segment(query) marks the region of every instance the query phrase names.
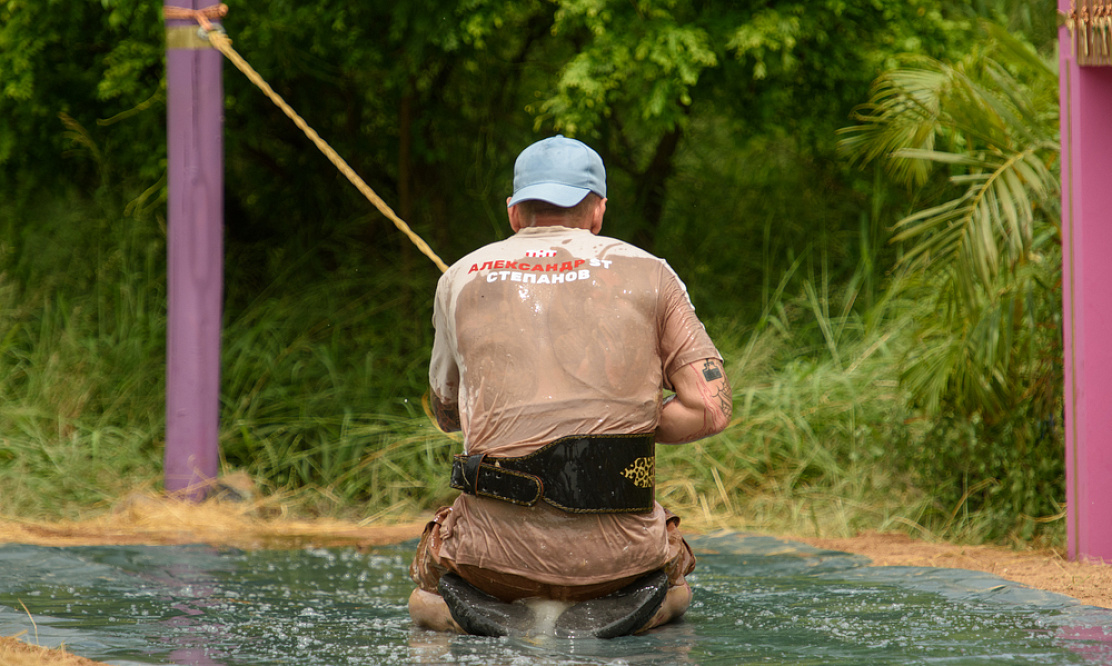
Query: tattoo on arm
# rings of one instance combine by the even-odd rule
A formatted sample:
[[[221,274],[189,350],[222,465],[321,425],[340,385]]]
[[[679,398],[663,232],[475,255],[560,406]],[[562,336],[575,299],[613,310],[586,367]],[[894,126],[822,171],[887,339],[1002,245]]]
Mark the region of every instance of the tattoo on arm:
[[[727,426],[732,413],[733,399],[732,391],[722,363],[717,359],[706,359],[686,366],[698,373],[678,389],[688,395],[687,409],[701,416],[701,424],[683,434],[682,439],[672,443],[695,441],[720,432]],[[698,396],[697,401],[690,400]]]
[[[722,432],[729,424],[733,409],[733,393],[722,361],[716,358],[698,360],[688,364],[670,378],[676,394],[665,401],[657,436],[657,441],[670,444],[689,442]]]
[[[717,408],[719,417],[728,420],[732,414],[733,404],[732,390],[725,374],[722,362],[715,359],[706,359],[702,368],[702,374],[707,383],[702,389],[705,403],[709,406],[713,403]],[[713,415],[707,414],[708,423],[713,420]]]
[[[733,397],[731,391],[730,392],[724,384],[717,387],[717,391],[710,396],[712,399],[716,400],[722,413],[728,415],[732,414],[733,404]]]
[[[702,373],[705,380],[709,382],[720,379],[724,376],[722,370],[721,364],[713,359],[706,359],[702,368]]]

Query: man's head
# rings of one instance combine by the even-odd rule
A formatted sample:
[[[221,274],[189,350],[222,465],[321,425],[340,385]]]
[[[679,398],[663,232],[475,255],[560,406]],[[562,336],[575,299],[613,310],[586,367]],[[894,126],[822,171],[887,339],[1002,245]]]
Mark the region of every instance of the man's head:
[[[515,164],[514,193],[507,201],[512,226],[515,231],[523,227],[558,224],[589,229],[598,234],[606,200],[606,176],[602,160],[596,152],[581,142],[558,135],[529,145],[518,157]]]

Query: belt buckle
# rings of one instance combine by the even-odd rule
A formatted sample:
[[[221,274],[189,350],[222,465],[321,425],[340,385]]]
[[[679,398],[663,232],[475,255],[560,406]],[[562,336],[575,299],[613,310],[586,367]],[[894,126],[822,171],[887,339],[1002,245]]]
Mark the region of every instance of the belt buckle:
[[[487,454],[475,454],[467,457],[463,466],[463,482],[465,489],[469,489],[470,493],[476,495],[478,494],[478,476],[482,462]]]

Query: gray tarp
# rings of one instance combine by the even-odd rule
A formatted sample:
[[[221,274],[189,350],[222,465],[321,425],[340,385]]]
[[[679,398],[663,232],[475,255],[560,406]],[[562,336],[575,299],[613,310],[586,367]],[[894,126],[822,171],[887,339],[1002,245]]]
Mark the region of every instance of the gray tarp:
[[[1112,611],[1083,606],[1071,598],[1030,589],[987,574],[961,570],[870,566],[865,558],[767,537],[727,534],[691,538],[700,564],[690,579],[696,598],[684,621],[646,635],[609,640],[561,640],[549,637],[501,639],[440,635],[412,628],[405,604],[412,586],[406,573],[414,542],[360,552],[353,550],[244,551],[203,546],[134,546],[52,548],[20,545],[0,546],[0,635],[26,633],[23,640],[52,647],[62,644],[71,652],[116,665],[173,664],[188,666],[322,665],[441,663],[474,664],[846,664],[1112,664]]]

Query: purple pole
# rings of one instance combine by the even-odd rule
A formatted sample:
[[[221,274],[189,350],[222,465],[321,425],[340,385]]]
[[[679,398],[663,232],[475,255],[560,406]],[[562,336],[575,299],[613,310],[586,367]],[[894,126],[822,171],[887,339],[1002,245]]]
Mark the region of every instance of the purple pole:
[[[1107,181],[1112,169],[1112,125],[1106,118],[1112,106],[1112,68],[1105,66],[1082,66],[1078,61],[1097,50],[1095,41],[1087,53],[1083,40],[1086,30],[1061,27],[1059,32],[1062,170],[1062,207],[1065,409],[1068,556],[1072,559],[1101,559],[1112,562],[1112,409],[1108,408],[1112,397],[1112,291],[1107,286],[1112,283],[1112,189]],[[1058,0],[1059,10],[1068,14],[1071,10],[1071,0]]]
[[[223,248],[223,171],[221,54],[199,35],[196,21],[167,20],[168,192],[168,299],[166,425],[164,481],[167,492],[182,492],[188,499],[201,500],[206,492],[205,484],[218,474],[219,389]],[[216,0],[184,0],[178,5],[198,10],[216,4]]]

